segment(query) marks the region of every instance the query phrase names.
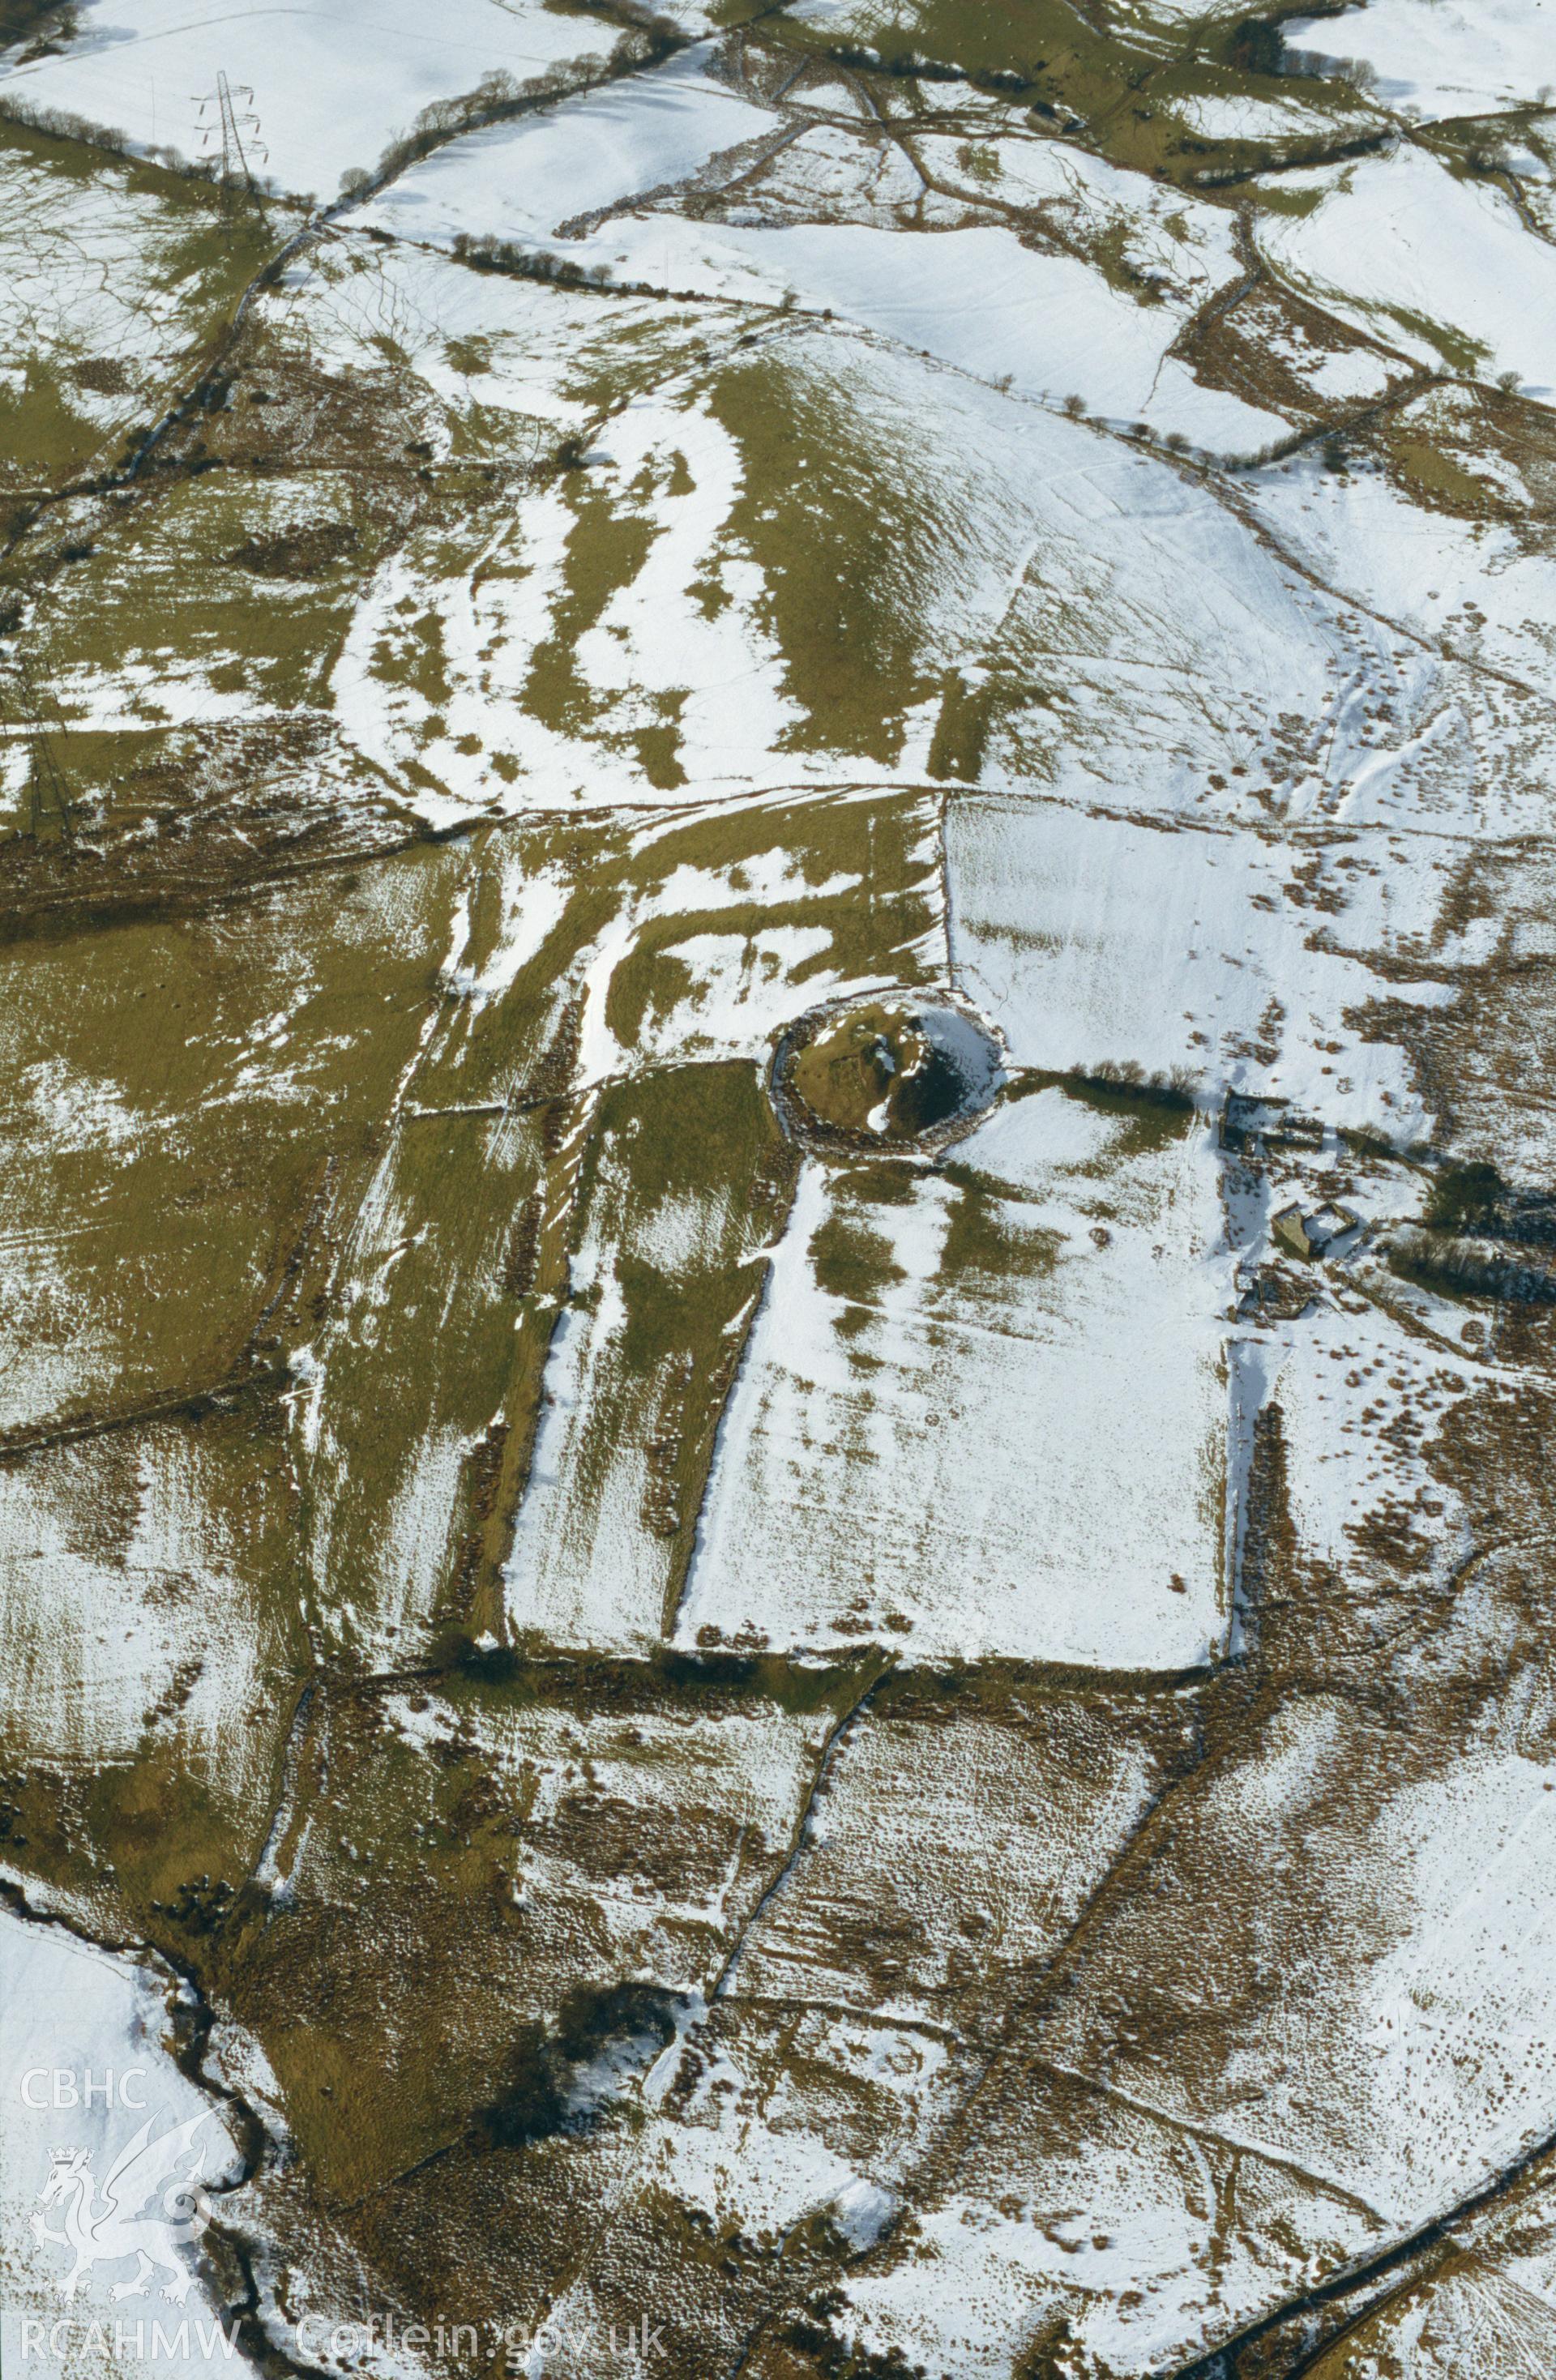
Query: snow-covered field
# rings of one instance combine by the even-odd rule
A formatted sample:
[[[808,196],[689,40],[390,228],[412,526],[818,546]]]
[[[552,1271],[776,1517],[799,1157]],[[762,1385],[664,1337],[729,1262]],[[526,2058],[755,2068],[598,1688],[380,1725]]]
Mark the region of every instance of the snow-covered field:
[[[927,1661],[997,1654],[1129,1670],[1191,1668],[1215,1654],[1227,1622],[1224,1317],[1228,1269],[1215,1260],[1220,1234],[1213,1156],[1197,1130],[1142,1150],[1128,1125],[1049,1090],[1007,1110],[961,1146],[954,1181],[808,1170],[772,1265],[761,1308],[723,1423],[679,1629],[685,1644],[721,1638],[813,1648],[846,1635],[899,1636],[905,1658]]]
[[[237,139],[255,178],[284,192],[334,199],[344,175],[372,171],[388,147],[411,132],[423,110],[491,89],[495,98],[554,77],[565,87],[603,68],[615,37],[608,25],[504,0],[456,0],[432,20],[411,0],[312,0],[283,7],[192,8],[180,0],[84,0],[77,37],[54,55],[10,65],[0,91],[30,109],[70,114],[124,135],[141,152],[167,152],[187,162],[222,158],[221,78],[232,91]]]
[[[705,53],[694,48],[659,77],[571,99],[546,117],[494,128],[410,169],[372,202],[362,220],[417,242],[528,242],[580,270],[674,293],[836,316],[909,349],[1055,403],[1076,395],[1099,412],[1187,434],[1197,444],[1255,448],[1279,431],[1277,418],[1199,384],[1169,352],[1187,306],[1144,307],[1079,256],[1035,252],[1000,222],[962,225],[984,193],[962,170],[962,205],[942,200],[933,239],[909,230],[928,176],[957,175],[952,141],[927,138],[899,152],[869,124],[835,125],[794,145],[784,118],[709,78]],[[1025,141],[999,153],[1001,206],[1091,209],[1151,250],[1151,261],[1198,298],[1236,272],[1222,226],[1174,217],[1176,238],[1126,212],[1104,175],[1066,173],[1046,144]],[[727,184],[742,195],[718,224],[688,219],[674,206],[675,184],[714,193]],[[774,155],[770,203],[764,151]]]
[[[1292,49],[1369,68],[1379,100],[1404,114],[1428,117],[1483,116],[1526,107],[1531,99],[1550,102],[1553,29],[1549,0],[1496,0],[1472,9],[1458,0],[1368,0],[1365,7],[1347,8],[1337,17],[1286,19],[1282,30]]]
[[[1423,152],[1411,148],[1287,180],[1288,189],[1318,200],[1311,211],[1278,219],[1260,235],[1273,265],[1352,322],[1380,332],[1427,365],[1481,371],[1488,380],[1505,376],[1532,398],[1549,404],[1556,395],[1556,332],[1552,328],[1556,261],[1528,232],[1513,198],[1496,182],[1469,183]]]

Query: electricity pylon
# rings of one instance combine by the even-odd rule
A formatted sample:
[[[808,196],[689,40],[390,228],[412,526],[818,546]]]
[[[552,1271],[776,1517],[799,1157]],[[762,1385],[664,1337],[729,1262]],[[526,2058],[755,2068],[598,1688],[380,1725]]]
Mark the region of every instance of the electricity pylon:
[[[225,188],[239,183],[251,194],[257,195],[251,163],[256,158],[268,163],[268,150],[260,136],[259,119],[253,109],[253,92],[250,86],[232,86],[224,69],[218,72],[216,92],[196,97],[202,146],[212,151],[219,140],[221,153],[220,181]],[[207,110],[215,109],[214,119],[208,118]],[[248,103],[241,110],[236,102],[240,99]]]

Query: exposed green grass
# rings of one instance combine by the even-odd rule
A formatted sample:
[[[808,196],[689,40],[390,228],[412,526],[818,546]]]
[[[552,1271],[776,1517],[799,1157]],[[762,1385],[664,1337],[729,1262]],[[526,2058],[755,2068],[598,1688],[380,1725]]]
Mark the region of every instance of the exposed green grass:
[[[846,14],[828,16],[824,28],[785,18],[775,21],[769,38],[792,47],[875,55],[880,75],[907,91],[916,66],[950,67],[987,89],[1003,91],[1117,165],[1189,188],[1238,180],[1285,160],[1311,161],[1371,129],[1376,118],[1344,77],[1294,79],[1279,72],[1282,44],[1270,27],[1210,17],[1184,24],[1169,41],[1157,25],[1111,16],[1107,23],[1055,0],[859,0]],[[1251,100],[1287,110],[1292,130],[1277,140],[1204,137],[1183,109],[1195,100]]]
[[[806,719],[784,738],[796,750],[832,749],[890,765],[899,757],[906,711],[934,690],[926,662],[919,593],[934,539],[934,515],[894,454],[878,444],[829,371],[796,371],[782,353],[758,356],[723,373],[711,393],[711,409],[740,443],[746,482],[727,523],[726,537],[760,562],[766,581],[761,609],[783,654],[784,690],[803,707]]]
[[[6,1137],[18,1160],[7,1173],[6,1228],[27,1232],[33,1254],[13,1283],[6,1323],[18,1355],[9,1369],[10,1418],[18,1426],[137,1410],[159,1397],[213,1386],[274,1356],[281,1313],[304,1294],[297,1264],[319,1259],[308,1228],[330,1166],[362,1150],[415,1044],[444,951],[459,856],[425,849],[366,868],[355,885],[326,878],[210,917],[135,920],[67,941],[16,944],[2,956]]]

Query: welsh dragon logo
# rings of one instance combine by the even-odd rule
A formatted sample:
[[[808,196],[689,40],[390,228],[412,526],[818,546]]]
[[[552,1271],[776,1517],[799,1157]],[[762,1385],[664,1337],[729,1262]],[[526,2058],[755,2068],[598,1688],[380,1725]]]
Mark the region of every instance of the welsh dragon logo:
[[[193,2278],[184,2255],[198,2240],[209,2218],[208,2202],[199,2184],[204,2170],[204,2145],[195,2146],[194,2136],[208,2119],[209,2109],[152,2139],[151,2117],[115,2158],[99,2190],[89,2149],[55,2148],[39,2200],[42,2206],[62,2208],[63,2229],[53,2228],[40,2212],[30,2217],[36,2238],[70,2250],[76,2261],[56,2284],[65,2296],[73,2297],[92,2266],[137,2259],[135,2276],[112,2287],[114,2300],[144,2296],[155,2273],[167,2276],[159,2293],[169,2301],[182,2302]]]

